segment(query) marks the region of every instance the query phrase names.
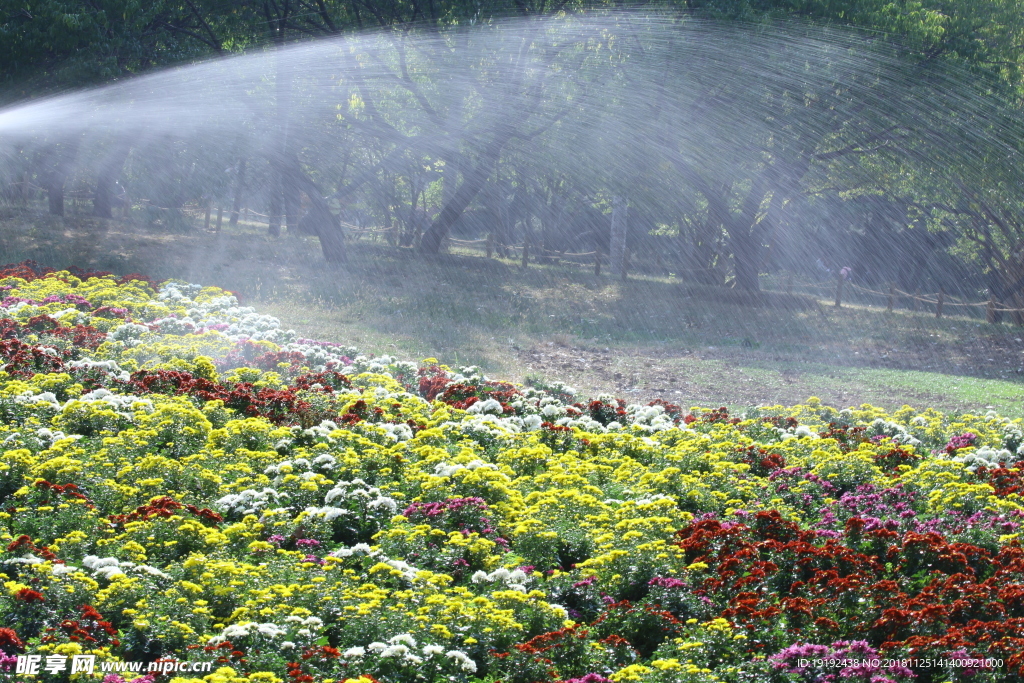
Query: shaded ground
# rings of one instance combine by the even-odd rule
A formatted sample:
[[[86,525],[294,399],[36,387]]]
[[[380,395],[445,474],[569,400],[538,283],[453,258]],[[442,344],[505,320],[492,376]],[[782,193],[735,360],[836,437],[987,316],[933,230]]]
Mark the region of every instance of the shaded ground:
[[[368,352],[389,352],[409,358],[436,357],[447,364],[480,364],[492,376],[515,381],[564,379],[588,396],[608,392],[642,401],[661,396],[675,403],[738,407],[768,403],[795,403],[813,395],[837,407],[868,402],[892,408],[902,404],[974,411],[992,406],[1008,416],[1024,415],[1024,329],[959,317],[936,319],[933,314],[852,306],[837,309],[824,301],[775,294],[765,307],[742,306],[733,292],[694,288],[667,276],[639,276],[625,283],[593,275],[589,268],[529,267],[462,253],[430,259],[380,243],[355,242],[347,267],[328,268],[314,239],[266,237],[265,226],[245,224],[213,233],[168,234],[137,224],[71,217],[67,222],[30,212],[0,213],[0,257],[5,262],[32,258],[48,265],[89,267],[185,279],[229,288],[304,335],[355,344]]]

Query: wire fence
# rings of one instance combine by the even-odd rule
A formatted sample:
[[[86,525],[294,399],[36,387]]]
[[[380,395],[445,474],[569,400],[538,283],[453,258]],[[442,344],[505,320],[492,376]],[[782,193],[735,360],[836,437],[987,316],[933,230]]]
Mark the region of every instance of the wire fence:
[[[847,280],[837,280],[833,283],[816,283],[798,280],[790,273],[783,284],[766,282],[766,290],[793,295],[795,287],[800,294],[806,294],[825,299],[835,298],[835,305],[842,306],[845,298],[848,303],[884,307],[891,311],[897,307],[915,310],[923,306],[934,307],[938,317],[952,310],[964,310],[970,313],[984,313],[991,323],[1000,313],[1023,314],[1024,308],[1007,305],[992,298],[986,301],[966,301],[941,291],[934,293],[906,292],[892,285],[889,292],[872,289]],[[491,233],[485,238],[466,240],[450,237],[445,240],[447,246],[492,259],[497,255],[521,261],[524,268],[532,257],[535,262],[550,265],[594,266],[595,273],[600,273],[603,253],[598,251],[580,252],[555,251],[527,241],[516,244],[500,244]],[[365,227],[342,221],[348,239],[354,241],[367,237],[387,236],[393,232],[399,232],[398,227]],[[715,270],[707,268],[675,268],[670,269],[676,276],[702,276]],[[621,274],[625,277],[627,269],[642,264],[630,262],[635,256],[627,252]],[[250,211],[251,215],[269,220],[269,216]],[[651,270],[651,264],[644,262],[645,270]],[[660,259],[656,259],[656,270],[660,265]],[[668,275],[670,268],[663,268]]]
[[[933,293],[907,292],[893,285],[886,291],[881,291],[860,285],[852,281],[839,279],[832,283],[799,281],[790,278],[786,288],[798,287],[800,292],[814,295],[820,298],[834,298],[834,305],[840,307],[844,302],[884,306],[890,311],[897,307],[917,310],[923,305],[933,307],[936,317],[940,317],[951,309],[972,312],[984,312],[987,319],[992,323],[994,315],[1003,313],[1020,314],[1024,313],[1024,308],[1008,305],[991,296],[988,300],[976,301],[968,301],[941,290]],[[855,293],[861,296],[850,296]]]
[[[832,300],[837,308],[849,304],[883,307],[890,312],[897,308],[919,311],[931,309],[937,318],[954,311],[973,316],[982,316],[990,322],[998,322],[1003,314],[1009,314],[1019,324],[1024,324],[1024,307],[1008,304],[990,295],[989,300],[972,301],[950,294],[941,289],[937,292],[909,292],[890,284],[887,292],[844,278],[816,282],[799,279],[790,274],[762,279],[762,290],[767,292],[808,295],[819,299]],[[573,252],[552,250],[533,242],[501,243],[490,233],[486,238],[470,239],[447,237],[444,244],[461,252],[492,258],[496,257],[520,261],[524,268],[531,264],[579,266],[593,266],[595,274],[600,275],[603,262],[608,256],[601,251]],[[117,197],[127,213],[137,209],[158,214],[176,214],[204,223],[206,229],[220,230],[224,214],[238,213],[242,221],[283,225],[287,217],[264,214],[243,206],[237,212],[214,204],[188,204],[178,207],[165,207],[143,198],[130,202],[126,196]],[[658,256],[630,254],[628,248],[617,275],[626,280],[629,270],[652,272],[699,279],[710,272],[707,268],[682,269],[664,266]],[[396,245],[410,246],[418,241],[418,235],[403,232],[398,226],[382,227],[361,226],[345,221],[339,221],[348,241],[384,239]],[[74,203],[92,199],[92,194],[71,190],[64,197]],[[18,189],[40,191],[45,189],[30,183],[23,183],[31,186]]]

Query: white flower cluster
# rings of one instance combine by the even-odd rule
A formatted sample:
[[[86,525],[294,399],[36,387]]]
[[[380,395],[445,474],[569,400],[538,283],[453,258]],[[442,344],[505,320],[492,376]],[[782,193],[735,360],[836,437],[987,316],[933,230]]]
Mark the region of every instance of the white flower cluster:
[[[148,565],[119,560],[113,557],[100,558],[94,555],[87,555],[82,559],[82,564],[93,571],[94,575],[109,579],[119,575],[126,575],[126,570],[145,573],[157,577],[171,579],[169,575],[154,567]],[[63,573],[69,573],[77,569],[69,566]]]
[[[777,429],[780,440],[785,441],[793,439],[807,438],[812,440],[816,440],[820,439],[819,434],[806,425],[799,425],[791,430],[781,429]]]
[[[361,478],[350,481],[338,481],[325,496],[325,507],[309,507],[305,510],[307,514],[320,516],[329,521],[345,516],[353,516],[357,513],[352,508],[357,507],[362,514],[382,523],[396,514],[398,509],[397,501],[381,493],[380,489],[367,485]],[[347,507],[337,505],[349,503]]]
[[[364,507],[368,509],[382,508],[394,515],[397,510],[397,502],[392,498],[382,495],[379,488],[370,486],[360,478],[349,481],[338,481],[325,497],[325,502],[329,504],[335,501],[347,501],[356,500]]]
[[[201,327],[190,317],[179,318],[173,317],[167,317],[153,321],[153,325],[157,326],[160,333],[167,335],[179,335],[192,334],[198,331]]]
[[[258,513],[266,509],[271,505],[276,506],[290,498],[289,493],[279,492],[271,488],[265,488],[261,490],[248,489],[222,497],[214,502],[215,507],[228,515],[237,515],[241,516]]]
[[[215,645],[225,642],[233,642],[241,638],[257,635],[272,639],[280,638],[288,633],[287,629],[273,623],[244,622],[227,626],[221,634],[211,637],[208,641],[208,645]]]
[[[50,446],[64,439],[77,439],[84,438],[80,435],[76,435],[74,434],[68,435],[58,430],[52,430],[48,428],[42,428],[37,430],[35,436],[42,442],[48,442]]]
[[[522,431],[522,419],[517,417],[504,418],[489,414],[476,414],[459,421],[451,421],[444,423],[443,427],[457,431],[465,435],[485,442],[511,436]]]
[[[646,406],[631,404],[626,409],[626,417],[627,423],[650,433],[670,429],[675,426],[672,419],[661,405]]]
[[[383,444],[392,444],[407,441],[414,437],[413,429],[404,423],[373,423],[361,422],[347,427],[348,430],[362,435],[375,442]]]
[[[301,638],[310,639],[318,635],[323,625],[323,621],[319,618],[315,616],[304,617],[292,615],[284,619],[285,623],[296,629],[294,635]]]
[[[979,467],[984,467],[990,469],[999,467],[1004,463],[1009,464],[1015,462],[1015,455],[1005,449],[995,449],[989,446],[983,446],[976,449],[960,449],[951,461],[964,463],[967,470],[974,471]]]
[[[438,463],[434,468],[434,475],[444,478],[450,477],[457,472],[463,470],[475,470],[481,468],[499,469],[498,466],[492,463],[486,463],[479,459],[475,459],[465,465],[457,464]]]
[[[381,658],[392,658],[400,660],[404,665],[422,666],[426,660],[443,656],[463,672],[476,673],[477,665],[468,655],[458,650],[445,651],[444,647],[437,645],[426,645],[419,649],[415,638],[411,635],[406,633],[394,636],[386,642],[372,642],[365,648],[352,648],[344,652],[343,656],[353,658],[361,658],[366,656],[367,650]]]
[[[202,285],[180,281],[167,281],[161,286],[157,295],[157,300],[168,302],[174,304],[184,304],[191,303],[192,298],[202,290]]]
[[[64,407],[76,401],[87,403],[105,403],[128,419],[134,415],[123,411],[143,410],[151,413],[154,409],[152,400],[129,394],[128,395],[116,394],[102,387],[82,395],[78,398],[69,400]]]
[[[1015,454],[1016,459],[1024,460],[1024,431],[1019,424],[1014,424],[1007,418],[1003,418],[1005,424],[1003,430],[1003,444],[1005,449]]]
[[[354,557],[363,556],[383,563],[402,572],[405,579],[411,582],[415,582],[418,578],[419,570],[411,565],[401,560],[393,560],[379,550],[375,549],[364,543],[360,543],[350,547],[338,549],[328,554],[333,557],[345,559]]]
[[[370,357],[363,355],[358,355],[352,359],[351,364],[346,366],[341,370],[344,374],[351,375],[366,373],[382,374],[391,377],[401,374],[413,375],[417,374],[418,366],[414,363],[398,360],[395,356],[383,355],[375,357]],[[344,355],[349,355],[354,349],[349,348]]]
[[[107,341],[120,342],[129,347],[136,346],[142,342],[142,336],[150,332],[149,326],[133,323],[124,323],[113,328],[107,334]]]
[[[903,426],[893,422],[886,421],[880,418],[876,418],[867,428],[865,433],[868,437],[877,436],[889,436],[894,443],[913,446],[916,447],[921,445],[921,441],[910,434]]]
[[[528,592],[526,585],[531,579],[526,573],[519,569],[511,570],[511,571],[506,568],[498,568],[489,574],[481,570],[476,572],[472,575],[470,580],[475,584],[490,583],[500,583],[510,589],[525,593]]]
[[[167,303],[188,308],[183,318],[167,317],[154,322],[160,326],[160,331],[166,334],[186,334],[221,325],[228,325],[222,332],[233,342],[247,339],[256,341],[263,340],[284,344],[294,341],[297,334],[292,330],[282,330],[280,320],[273,316],[258,313],[254,308],[238,306],[237,298],[230,295],[216,297],[204,302],[194,302],[193,297],[203,289],[198,285],[169,282],[160,287],[158,299]]]
[[[479,401],[475,403],[467,409],[467,413],[471,415],[488,414],[499,415],[503,415],[503,408],[500,402],[492,398],[483,401]]]
[[[297,441],[304,445],[311,446],[317,444],[324,444],[331,445],[335,443],[335,438],[331,435],[339,428],[333,421],[325,420],[318,425],[304,429],[298,426],[291,428],[292,437],[280,440],[275,447],[277,451],[286,451]],[[314,466],[319,467],[329,461],[321,460],[325,456],[320,456],[314,460]],[[332,457],[328,468],[333,467],[336,463]]]
[[[113,360],[105,360],[99,361],[86,358],[66,363],[66,367],[73,369],[100,369],[114,376],[119,380],[127,382],[130,378],[130,374],[124,370]]]
[[[264,472],[267,476],[274,477],[274,483],[278,484],[282,483],[285,477],[291,474],[294,474],[304,481],[314,480],[318,473],[315,469],[329,469],[324,466],[330,461],[322,460],[316,464],[305,458],[297,458],[293,460],[285,460],[279,463],[266,467]]]
[[[357,349],[353,347],[331,346],[319,344],[313,344],[306,342],[290,342],[282,345],[282,351],[291,352],[300,352],[305,358],[305,362],[314,372],[320,372],[328,369],[340,371],[345,365],[341,358],[350,358],[357,354]]]
[[[62,405],[58,400],[55,394],[51,392],[41,392],[36,394],[31,390],[27,390],[13,397],[13,400],[18,403],[37,405],[45,403],[55,410],[61,410]]]

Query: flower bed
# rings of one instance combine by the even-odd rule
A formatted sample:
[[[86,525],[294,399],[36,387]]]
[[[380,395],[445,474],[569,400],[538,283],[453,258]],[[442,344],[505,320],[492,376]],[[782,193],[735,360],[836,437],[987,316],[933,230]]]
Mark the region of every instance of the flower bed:
[[[761,407],[739,415],[656,402],[640,407],[606,396],[580,403],[566,385],[526,388],[485,379],[478,370],[361,356],[353,348],[301,339],[218,288],[78,271],[47,272],[28,262],[0,270],[0,412],[0,478],[1,666],[10,669],[17,654],[96,655],[100,661],[217,661],[209,683],[472,681],[534,682],[819,681],[1012,681],[1024,675],[1024,553],[1021,542],[1024,435],[1021,422],[992,414],[949,416],[930,410],[831,409],[812,399],[797,407]]]

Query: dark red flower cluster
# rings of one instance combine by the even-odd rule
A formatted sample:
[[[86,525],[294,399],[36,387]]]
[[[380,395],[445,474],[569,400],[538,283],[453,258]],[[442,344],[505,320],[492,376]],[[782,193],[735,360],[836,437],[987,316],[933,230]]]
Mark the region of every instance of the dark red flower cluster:
[[[938,533],[901,535],[884,527],[866,531],[864,518],[851,517],[841,538],[827,538],[823,544],[816,531],[803,530],[772,512],[757,512],[750,525],[703,520],[678,531],[678,544],[685,552],[687,561],[708,564],[707,576],[694,590],[695,595],[709,599],[720,609],[720,615],[748,631],[762,634],[757,647],[767,650],[776,645],[762,635],[784,623],[787,639],[797,638],[811,642],[862,637],[885,654],[936,657],[962,647],[983,656],[999,657],[1017,662],[1012,670],[1024,675],[1024,548],[1015,542],[996,551],[965,543],[951,543]]]
[[[259,389],[251,383],[241,382],[231,385],[216,382],[181,371],[157,370],[141,370],[133,373],[125,388],[128,392],[138,394],[154,393],[187,395],[203,402],[215,400],[222,400],[225,406],[238,412],[247,417],[263,417],[277,424],[299,423],[308,426],[321,421],[312,422],[311,404],[299,398],[293,388],[279,390],[264,387]]]
[[[414,502],[401,513],[412,523],[425,523],[447,531],[457,531],[463,534],[475,533],[498,542],[503,547],[507,546],[507,541],[499,536],[488,513],[488,504],[480,497],[465,497],[463,498],[450,498],[435,502]]]
[[[36,554],[43,559],[57,563],[63,564],[63,561],[58,559],[56,555],[45,546],[41,547],[35,545],[29,536],[22,534],[7,546],[7,552],[12,552],[22,550]]]
[[[0,357],[8,361],[3,369],[12,376],[30,377],[38,373],[49,373],[62,372],[65,362],[73,359],[74,352],[66,349],[59,349],[48,346],[29,345],[17,339],[7,339],[0,342]]]
[[[626,404],[624,400],[618,399],[612,404],[597,400],[591,401],[585,408],[587,416],[603,425],[607,425],[611,422],[625,419],[626,415]]]
[[[170,517],[180,510],[185,510],[201,520],[217,524],[223,521],[223,517],[219,514],[206,508],[201,509],[193,505],[181,503],[167,496],[163,496],[154,500],[150,503],[139,507],[131,513],[109,516],[110,521],[115,525],[122,526],[128,522],[153,518],[166,518]]]
[[[16,652],[24,650],[24,643],[13,629],[9,628],[0,628],[0,651],[10,655]]]
[[[787,464],[785,459],[781,454],[770,452],[764,448],[756,445],[753,445],[737,450],[741,454],[740,461],[751,465],[751,474],[761,477],[765,477],[777,470],[785,468]]]
[[[104,620],[102,616],[93,606],[87,604],[81,606],[81,619],[65,619],[59,623],[59,629],[73,642],[98,643],[106,637],[112,637],[118,635],[118,630],[108,621]],[[43,642],[56,642],[56,636],[43,636]],[[56,628],[47,628],[47,632],[56,632]]]
[[[314,677],[302,671],[301,663],[296,662],[290,662],[286,664],[287,670],[287,674],[293,683],[311,683],[315,680]]]
[[[87,496],[81,493],[79,488],[75,483],[70,483],[59,485],[40,479],[34,483],[35,488],[39,489],[48,495],[40,503],[45,504],[49,502],[48,494],[52,493],[58,496],[62,496],[86,501],[85,506],[89,509],[95,509],[95,506]]]
[[[45,598],[40,592],[26,588],[20,590],[14,595],[15,599],[29,604],[45,602]]]
[[[448,373],[439,366],[433,365],[418,370],[418,387],[420,395],[428,401],[439,400],[459,409],[466,409],[477,402],[492,399],[496,400],[501,404],[504,414],[514,414],[514,409],[508,404],[522,393],[513,385],[505,382],[483,381],[476,384],[465,382],[452,384]]]
[[[1024,471],[1017,467],[1010,469],[1003,467],[989,469],[984,467],[979,467],[975,473],[982,482],[990,484],[995,490],[995,495],[1004,497],[1014,493],[1019,494],[1024,493]]]

